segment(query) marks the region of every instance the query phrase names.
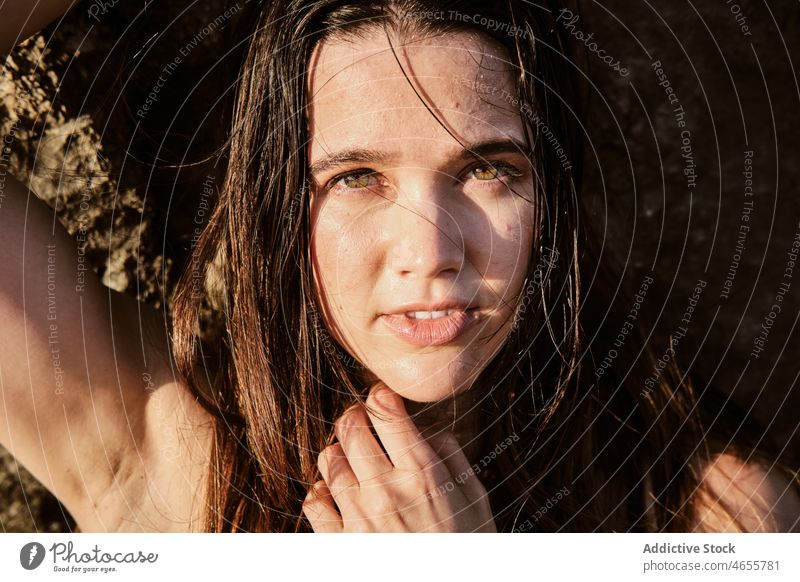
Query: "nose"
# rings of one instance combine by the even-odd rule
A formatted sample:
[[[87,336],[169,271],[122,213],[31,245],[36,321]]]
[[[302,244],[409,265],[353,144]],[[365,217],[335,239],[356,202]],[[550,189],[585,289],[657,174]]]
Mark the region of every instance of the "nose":
[[[455,193],[448,197],[445,186],[430,179],[407,185],[394,201],[390,225],[392,246],[390,253],[390,265],[395,274],[409,280],[428,280],[444,276],[455,276],[461,271],[464,261],[465,234],[459,226],[454,205],[447,202]]]

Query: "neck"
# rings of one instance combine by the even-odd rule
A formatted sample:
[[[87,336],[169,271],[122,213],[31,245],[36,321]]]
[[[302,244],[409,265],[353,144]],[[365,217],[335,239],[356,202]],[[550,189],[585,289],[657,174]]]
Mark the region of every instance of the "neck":
[[[403,399],[408,413],[425,437],[429,438],[445,431],[452,432],[468,459],[473,462],[475,456],[480,449],[480,439],[476,437],[480,431],[480,400],[487,395],[481,393],[473,383],[473,386],[461,393],[443,400],[430,403],[424,403]],[[360,380],[364,386],[370,386],[379,381],[378,377],[368,369],[361,373]]]
[[[429,403],[422,403],[405,400],[406,408],[409,414],[425,437],[429,438],[445,431],[452,432],[468,459],[473,462],[473,452],[479,449],[478,435],[480,431],[480,395],[477,390],[471,389],[445,400]]]

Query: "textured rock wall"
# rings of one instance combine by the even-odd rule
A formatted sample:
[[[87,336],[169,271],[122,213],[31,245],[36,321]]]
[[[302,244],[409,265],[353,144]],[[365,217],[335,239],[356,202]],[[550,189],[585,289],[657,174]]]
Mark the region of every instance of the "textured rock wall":
[[[800,235],[800,199],[798,195],[797,132],[800,122],[797,68],[800,9],[792,1],[754,2],[653,3],[615,0],[583,3],[585,12],[575,26],[596,34],[598,46],[620,59],[630,72],[626,77],[613,72],[593,54],[587,55],[604,98],[595,99],[589,121],[597,158],[589,182],[603,192],[592,201],[598,215],[609,212],[608,242],[627,260],[627,277],[637,282],[647,273],[654,273],[660,296],[647,298],[666,307],[661,322],[679,336],[681,326],[688,331],[675,350],[694,378],[716,385],[759,418],[771,437],[794,455],[795,466],[800,466],[798,430],[800,339],[796,329],[800,305],[800,268],[792,266],[792,244]],[[690,306],[695,308],[688,326],[680,323]],[[690,303],[696,287],[701,291],[695,307]]]

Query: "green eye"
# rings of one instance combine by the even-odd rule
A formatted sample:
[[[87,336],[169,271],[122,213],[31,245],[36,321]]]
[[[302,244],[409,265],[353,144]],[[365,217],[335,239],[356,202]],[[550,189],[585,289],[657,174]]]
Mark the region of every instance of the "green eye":
[[[353,172],[336,178],[331,181],[331,187],[338,187],[340,186],[346,189],[356,189],[367,188],[371,186],[375,186],[377,178],[375,173],[370,171],[362,171],[360,172]]]
[[[482,180],[489,180],[496,179],[499,175],[499,169],[494,166],[483,166],[473,170],[473,174],[477,179]]]
[[[473,177],[480,181],[489,181],[508,176],[511,177],[517,177],[521,175],[521,173],[513,167],[504,163],[498,163],[494,164],[485,164],[474,167],[470,172]]]

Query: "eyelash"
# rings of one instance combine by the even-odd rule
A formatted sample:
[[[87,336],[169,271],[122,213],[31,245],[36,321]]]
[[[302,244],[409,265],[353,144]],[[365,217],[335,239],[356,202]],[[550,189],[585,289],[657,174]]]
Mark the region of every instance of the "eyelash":
[[[494,184],[496,180],[500,180],[503,178],[518,178],[524,174],[514,166],[508,163],[499,161],[486,163],[482,162],[474,164],[467,172],[468,174],[482,168],[492,168],[504,174],[495,178],[484,180],[477,180],[488,184]],[[325,188],[327,190],[333,190],[338,189],[337,183],[349,177],[370,176],[377,176],[379,173],[367,168],[352,171],[335,176],[328,181]],[[352,191],[366,190],[375,186],[368,186],[360,188],[352,188],[340,187],[344,189]]]

